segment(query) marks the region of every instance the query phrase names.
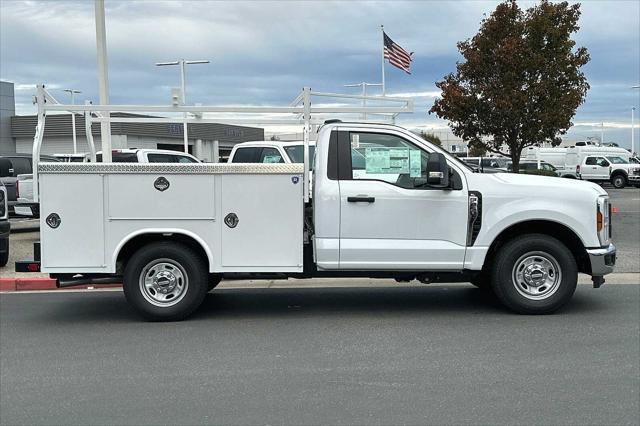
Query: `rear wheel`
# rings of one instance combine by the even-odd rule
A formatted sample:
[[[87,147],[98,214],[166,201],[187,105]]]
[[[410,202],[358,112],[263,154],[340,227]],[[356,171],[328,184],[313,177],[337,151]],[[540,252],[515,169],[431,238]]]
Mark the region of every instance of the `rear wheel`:
[[[184,319],[196,310],[202,302],[208,290],[209,277],[206,264],[199,254],[189,247],[180,243],[158,242],[143,247],[134,254],[126,265],[123,278],[123,286],[126,299],[141,315],[148,319],[158,321],[172,321]]]
[[[615,188],[620,189],[624,188],[627,184],[625,176],[620,174],[617,174],[611,178],[611,183]]]
[[[555,238],[546,235],[536,234],[529,234],[508,242],[498,251],[492,270],[492,288],[497,297],[509,308],[516,312],[523,314],[545,314],[554,312],[568,302],[576,289],[578,272],[574,257],[567,247]]]

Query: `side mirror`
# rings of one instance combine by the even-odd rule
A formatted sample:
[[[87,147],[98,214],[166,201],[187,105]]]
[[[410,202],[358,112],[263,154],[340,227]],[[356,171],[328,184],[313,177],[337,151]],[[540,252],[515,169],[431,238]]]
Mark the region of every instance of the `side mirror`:
[[[427,184],[432,187],[439,188],[449,188],[449,168],[444,154],[440,153],[430,153],[428,158],[426,171],[427,173]]]

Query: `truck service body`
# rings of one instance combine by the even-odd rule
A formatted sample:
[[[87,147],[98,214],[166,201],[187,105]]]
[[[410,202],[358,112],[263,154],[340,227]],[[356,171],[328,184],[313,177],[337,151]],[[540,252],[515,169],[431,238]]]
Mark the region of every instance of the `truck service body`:
[[[41,209],[40,267],[64,286],[94,282],[123,282],[126,299],[145,317],[155,320],[180,320],[194,311],[220,279],[239,273],[252,273],[259,277],[383,277],[426,282],[470,281],[480,287],[491,288],[503,303],[516,312],[537,314],[553,312],[565,304],[575,291],[578,271],[590,274],[598,288],[615,265],[615,249],[610,238],[610,209],[608,193],[594,183],[528,175],[475,173],[454,156],[395,125],[331,122],[318,130],[313,173],[308,171],[308,128],[305,124],[305,163],[218,164],[39,163],[38,174]],[[309,123],[308,91],[305,95],[305,122]],[[32,262],[15,269],[32,270]]]

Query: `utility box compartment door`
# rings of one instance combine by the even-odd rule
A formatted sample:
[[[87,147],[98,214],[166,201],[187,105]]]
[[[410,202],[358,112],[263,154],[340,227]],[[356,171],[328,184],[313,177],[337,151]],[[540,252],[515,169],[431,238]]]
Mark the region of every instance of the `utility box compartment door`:
[[[105,267],[104,249],[103,176],[94,174],[40,174],[41,217],[40,221],[42,256],[42,265],[45,270],[51,265],[56,268]],[[49,225],[47,218],[51,215],[58,215],[60,224],[55,228],[55,219]]]
[[[221,176],[221,261],[223,269],[231,271],[245,272],[301,272],[303,264],[303,185],[301,176],[286,174],[227,174]]]

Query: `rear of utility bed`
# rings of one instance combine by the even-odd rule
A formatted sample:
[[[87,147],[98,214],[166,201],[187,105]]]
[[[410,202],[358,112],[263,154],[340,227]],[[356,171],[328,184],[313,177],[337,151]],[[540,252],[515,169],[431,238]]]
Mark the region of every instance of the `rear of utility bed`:
[[[164,236],[171,235],[188,242],[205,254],[209,262],[209,272],[303,272],[303,166],[299,164],[150,164],[106,163],[40,163],[38,170],[41,208],[41,271],[55,274],[114,274],[119,260],[133,252],[137,244],[151,235]]]

